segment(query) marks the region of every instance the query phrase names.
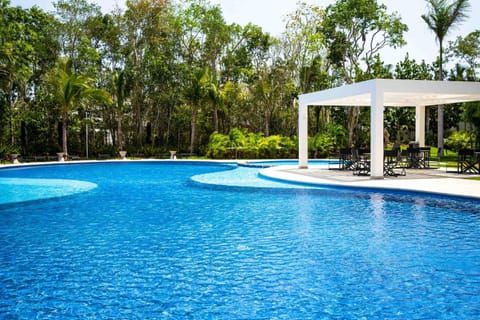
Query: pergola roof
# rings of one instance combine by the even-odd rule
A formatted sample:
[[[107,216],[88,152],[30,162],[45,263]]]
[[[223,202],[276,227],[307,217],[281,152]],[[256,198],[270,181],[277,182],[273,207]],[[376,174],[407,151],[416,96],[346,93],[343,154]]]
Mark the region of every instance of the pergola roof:
[[[312,93],[299,95],[299,168],[308,168],[308,106],[320,105],[325,106],[371,106],[370,118],[371,130],[370,138],[371,154],[371,177],[378,178],[383,177],[383,152],[384,148],[383,137],[384,130],[383,125],[384,106],[403,107],[416,107],[416,139],[420,144],[424,144],[424,137],[425,107],[433,105],[459,103],[473,101],[480,101],[480,82],[463,82],[441,81],[411,80],[376,79],[362,82]]]
[[[371,96],[376,92],[383,91],[384,106],[396,106],[400,107],[415,106],[428,106],[433,105],[458,103],[472,101],[480,101],[480,82],[446,81],[410,80],[375,79],[358,83],[311,93],[300,95],[299,100],[300,105],[348,106],[371,106]]]

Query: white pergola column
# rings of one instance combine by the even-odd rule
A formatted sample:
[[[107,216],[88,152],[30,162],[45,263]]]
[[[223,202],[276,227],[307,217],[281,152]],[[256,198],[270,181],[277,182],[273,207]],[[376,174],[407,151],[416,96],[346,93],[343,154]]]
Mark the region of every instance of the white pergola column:
[[[416,109],[415,126],[415,141],[419,143],[420,146],[425,146],[425,106],[416,106],[415,109]]]
[[[299,159],[299,168],[304,169],[308,168],[308,105],[302,104],[300,102],[298,116],[299,116],[298,121],[298,127]]]
[[[384,91],[378,88],[372,91],[371,102],[371,139],[370,143],[371,153],[370,166],[371,164],[371,170],[370,174],[372,179],[383,179],[384,177],[383,171],[384,157],[384,143],[383,139],[384,121]]]

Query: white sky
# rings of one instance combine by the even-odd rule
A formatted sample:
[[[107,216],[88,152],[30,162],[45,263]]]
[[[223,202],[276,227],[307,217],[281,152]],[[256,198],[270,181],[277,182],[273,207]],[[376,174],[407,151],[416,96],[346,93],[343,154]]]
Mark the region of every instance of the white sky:
[[[377,2],[386,4],[388,13],[396,11],[402,17],[402,21],[409,26],[409,31],[404,35],[407,45],[397,50],[385,49],[381,54],[382,59],[387,63],[395,64],[403,59],[408,51],[411,59],[416,59],[418,63],[423,59],[428,63],[432,62],[438,54],[438,45],[433,34],[427,27],[421,16],[427,12],[426,0],[377,0]],[[214,4],[220,4],[227,23],[237,23],[243,26],[250,22],[262,27],[265,32],[278,36],[283,32],[285,23],[284,19],[287,14],[295,11],[297,0],[210,0]],[[445,40],[445,44],[459,36],[464,36],[473,31],[480,28],[480,0],[470,0],[471,7],[469,13],[469,19],[456,28],[451,30]],[[47,11],[53,11],[52,0],[10,0],[13,6],[19,5],[25,7],[36,5]],[[96,0],[105,12],[109,12],[118,4],[124,5],[125,0]],[[307,3],[323,7],[336,2],[333,0],[302,0]]]

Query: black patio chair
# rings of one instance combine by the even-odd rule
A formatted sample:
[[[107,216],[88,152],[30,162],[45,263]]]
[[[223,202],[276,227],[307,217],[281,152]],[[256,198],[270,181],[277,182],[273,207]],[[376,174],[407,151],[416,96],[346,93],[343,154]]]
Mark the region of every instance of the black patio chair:
[[[339,151],[339,169],[344,170],[349,170],[352,165],[352,149],[350,148],[341,148]]]
[[[402,158],[401,155],[401,151],[398,149],[394,149],[390,150],[385,150],[384,153],[384,176],[394,176],[392,177],[404,176],[406,175],[406,171],[404,166],[399,166],[399,164]],[[397,173],[396,169],[401,169],[401,171]]]
[[[419,148],[420,154],[421,159],[422,157],[422,163],[424,168],[429,168],[430,166],[430,158],[431,148],[429,147],[421,147]]]
[[[366,176],[370,175],[370,150],[366,149],[352,149],[352,166],[353,174],[356,175],[362,176]]]
[[[457,169],[457,173],[462,174],[476,174],[480,173],[480,169],[476,166],[479,165],[479,160],[475,155],[475,151],[472,149],[462,149],[458,151]]]

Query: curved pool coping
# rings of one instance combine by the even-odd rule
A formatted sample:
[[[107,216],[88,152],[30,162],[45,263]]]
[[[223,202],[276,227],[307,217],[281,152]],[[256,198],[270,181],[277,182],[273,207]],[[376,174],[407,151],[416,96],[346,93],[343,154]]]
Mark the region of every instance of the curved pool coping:
[[[391,191],[410,192],[475,199],[480,200],[480,181],[471,180],[459,178],[443,177],[423,179],[410,179],[406,178],[400,179],[371,179],[367,178],[356,181],[353,179],[347,182],[334,180],[323,177],[314,176],[309,169],[300,169],[296,166],[288,165],[281,165],[262,169],[259,174],[261,177],[278,181],[284,181],[290,183],[297,183],[322,187],[336,187],[377,191]]]

